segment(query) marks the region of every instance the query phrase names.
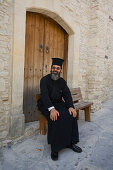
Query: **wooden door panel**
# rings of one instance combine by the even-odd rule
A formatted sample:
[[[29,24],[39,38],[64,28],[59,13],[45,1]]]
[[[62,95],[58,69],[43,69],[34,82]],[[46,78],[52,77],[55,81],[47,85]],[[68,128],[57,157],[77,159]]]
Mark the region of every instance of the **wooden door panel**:
[[[26,21],[26,29],[27,27],[26,34],[26,44],[25,55],[26,53],[25,60],[25,64],[24,71],[25,69],[24,76],[24,103],[23,108],[24,106],[23,110],[24,109],[25,118],[27,118],[26,120],[27,122],[28,116],[26,115],[30,114],[31,111],[32,99],[31,93],[32,89],[32,84],[31,77],[33,73],[33,68],[31,64],[30,66],[30,58],[32,57],[29,57],[33,55],[31,55],[33,52],[33,37],[32,35],[34,30],[33,23],[33,19],[32,15],[33,14],[29,15],[29,19],[27,16]],[[32,26],[31,24],[32,21]],[[29,97],[29,101],[28,99]],[[31,60],[32,62],[32,59]]]
[[[47,47],[48,46],[49,49],[48,50],[50,50],[50,43],[49,42],[50,33],[49,33],[49,23],[45,22],[45,36],[44,39],[46,39],[44,40],[44,56],[45,56],[46,53],[46,58],[44,57],[44,63],[46,63],[46,64],[44,64],[44,68],[43,68],[43,76],[47,75],[48,74],[48,69],[49,67],[48,66],[50,61],[49,61],[49,57],[50,57],[48,52],[48,54],[46,49]],[[45,41],[45,40],[47,40]],[[48,65],[47,64],[48,63]],[[46,61],[45,60],[46,60]],[[47,62],[48,61],[48,62]]]
[[[67,32],[64,36],[64,58],[63,71],[63,76],[66,81],[67,79],[67,72],[68,66],[67,68],[68,62],[68,36]]]
[[[47,53],[45,48],[44,53],[44,72],[43,74],[45,75],[49,73],[50,73],[52,60],[50,59],[53,58],[57,58],[55,57],[65,59],[64,53],[65,49],[64,51],[65,43],[64,44],[65,39],[65,34],[68,34],[56,23],[50,21],[52,20],[46,19],[45,20],[45,47],[48,46],[49,48],[49,52]],[[62,73],[61,76],[66,78],[66,76],[64,76],[64,69],[62,69]],[[65,67],[65,63],[64,66],[62,67]],[[66,64],[66,61],[65,62]]]
[[[35,33],[35,18],[33,14],[31,13],[30,15],[31,25],[29,25],[29,51],[28,66],[28,85],[27,94],[28,92],[27,97],[28,95],[27,102],[28,111],[27,114],[27,120],[28,118],[27,122],[29,122],[31,117],[32,117],[33,107],[33,93],[32,95],[33,91],[33,76],[34,70],[33,66],[34,62],[34,49],[35,35],[34,37]]]
[[[59,29],[58,28],[57,39],[57,52],[58,58],[64,59],[65,61],[64,54],[64,33],[65,35],[64,31],[63,31]],[[61,76],[63,77],[64,67],[64,63],[62,67],[62,72]]]
[[[43,69],[42,70],[43,64],[42,66],[43,60],[43,48],[41,52],[40,49],[40,44],[43,44],[44,38],[44,18],[40,16],[37,14],[31,12],[27,12],[26,21],[26,39],[25,58],[25,64],[24,83],[24,101],[23,108],[25,116],[25,121],[28,122],[38,120],[38,115],[37,111],[35,98],[35,94],[38,93],[40,84],[40,80],[42,76],[42,73]]]
[[[33,95],[32,93],[33,98],[32,100],[33,102],[32,111],[33,109],[32,114],[32,121],[34,120],[38,120],[38,116],[35,97],[36,94],[39,93],[40,89],[40,79],[42,78],[43,70],[43,48],[44,47],[40,48],[40,45],[43,45],[44,41],[44,18],[40,16],[37,14],[35,14],[36,19],[35,24],[35,33],[34,37],[35,35],[34,51],[34,68],[33,83],[33,90],[32,88]]]
[[[35,32],[35,36],[34,51],[34,95],[37,94],[35,93],[40,91],[40,79],[42,78],[43,70],[43,47],[41,49],[40,46],[41,45],[43,46],[44,42],[44,18],[39,16],[36,13],[36,17]]]

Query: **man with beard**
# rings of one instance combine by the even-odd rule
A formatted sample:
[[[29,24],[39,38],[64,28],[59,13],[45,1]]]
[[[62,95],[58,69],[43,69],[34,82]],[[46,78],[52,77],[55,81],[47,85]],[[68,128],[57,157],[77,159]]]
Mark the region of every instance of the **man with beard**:
[[[48,144],[51,144],[51,159],[54,160],[58,160],[58,153],[61,149],[66,147],[70,148],[74,151],[79,153],[82,152],[82,149],[76,145],[79,141],[79,137],[77,120],[76,116],[77,114],[75,109],[74,108],[70,91],[65,80],[62,78],[60,76],[63,60],[59,58],[52,58],[51,74],[49,74],[43,77],[40,82],[41,97],[39,101],[38,102],[38,107],[39,109],[46,118],[48,121],[48,134],[47,136],[48,140]]]

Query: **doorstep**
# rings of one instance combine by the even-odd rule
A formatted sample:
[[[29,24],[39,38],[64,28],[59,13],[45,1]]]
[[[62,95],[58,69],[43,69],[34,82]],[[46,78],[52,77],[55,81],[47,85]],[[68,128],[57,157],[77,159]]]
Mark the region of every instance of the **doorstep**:
[[[37,121],[33,122],[25,123],[25,128],[24,135],[23,135],[19,137],[13,138],[15,137],[10,137],[2,141],[0,141],[0,148],[3,147],[5,147],[3,148],[9,147],[13,144],[15,144],[21,141],[22,141],[27,138],[35,134],[39,134],[39,121]]]

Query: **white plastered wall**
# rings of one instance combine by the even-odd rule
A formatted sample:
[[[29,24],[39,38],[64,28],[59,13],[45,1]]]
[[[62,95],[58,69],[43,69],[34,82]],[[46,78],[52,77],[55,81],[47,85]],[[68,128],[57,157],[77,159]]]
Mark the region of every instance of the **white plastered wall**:
[[[64,9],[62,7],[60,1],[56,0],[15,0],[14,9],[14,32],[13,43],[12,72],[12,114],[18,114],[23,113],[23,99],[24,79],[24,65],[25,45],[25,36],[26,16],[26,11],[29,11],[41,13],[46,15],[49,16],[56,21],[66,30],[69,35],[68,48],[68,63],[67,80],[69,87],[74,87],[78,86],[79,72],[79,41],[80,37],[79,24],[74,22],[73,19],[70,14],[66,13]]]

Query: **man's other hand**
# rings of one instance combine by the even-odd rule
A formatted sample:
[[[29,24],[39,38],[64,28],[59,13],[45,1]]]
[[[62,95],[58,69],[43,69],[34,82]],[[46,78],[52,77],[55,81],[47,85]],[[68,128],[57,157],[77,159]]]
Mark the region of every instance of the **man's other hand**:
[[[53,121],[57,120],[57,116],[59,116],[59,112],[54,108],[50,111],[50,119]]]
[[[71,115],[73,114],[73,117],[76,117],[77,115],[77,113],[75,109],[71,107],[69,109],[70,116]]]

